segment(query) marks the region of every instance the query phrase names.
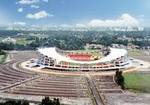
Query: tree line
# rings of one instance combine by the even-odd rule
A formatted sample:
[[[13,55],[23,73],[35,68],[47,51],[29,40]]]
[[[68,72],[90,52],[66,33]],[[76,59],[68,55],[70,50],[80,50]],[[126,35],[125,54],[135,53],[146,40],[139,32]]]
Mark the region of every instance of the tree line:
[[[38,105],[61,105],[59,99],[58,98],[50,99],[49,97],[45,97],[45,98],[41,100],[43,101],[37,104]],[[8,100],[5,102],[1,102],[0,105],[28,105],[31,103],[29,101],[25,100]]]
[[[138,38],[142,38],[140,39],[148,38],[150,39],[150,34],[149,30],[148,32],[143,31],[141,32],[116,32],[110,31],[112,32],[102,31],[63,31],[30,31],[24,32],[23,30],[24,35],[16,36],[15,35],[12,37],[17,38],[26,38],[27,41],[33,40],[32,42],[25,45],[16,44],[8,43],[0,43],[0,49],[9,50],[15,49],[16,50],[33,50],[39,47],[57,47],[66,50],[83,50],[87,43],[90,44],[100,44],[106,46],[110,46],[113,44],[121,44],[127,46],[129,42],[140,47],[149,46],[150,44],[150,40],[146,40],[147,41],[141,40],[142,41],[136,39]],[[122,36],[124,35],[134,40],[129,41],[128,39],[123,39]],[[31,33],[38,34],[38,36],[33,36],[27,35]],[[15,32],[14,31],[11,33],[15,34],[19,31]],[[6,32],[2,32],[5,33],[6,35]],[[39,35],[40,33],[41,35],[41,36]],[[119,36],[120,38],[120,39],[118,38]],[[1,34],[1,30],[0,32]]]

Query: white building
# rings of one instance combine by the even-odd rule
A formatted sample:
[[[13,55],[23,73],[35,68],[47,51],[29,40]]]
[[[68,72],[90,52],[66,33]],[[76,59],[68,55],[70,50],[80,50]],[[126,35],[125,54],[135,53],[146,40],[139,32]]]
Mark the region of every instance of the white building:
[[[3,39],[2,42],[5,43],[11,43],[15,44],[16,42],[17,41],[13,38],[8,37],[8,38]]]
[[[111,70],[120,68],[124,68],[128,63],[127,51],[123,49],[110,48],[110,53],[107,55],[102,57],[102,58],[95,60],[89,61],[85,61],[75,60],[67,56],[66,55],[67,52],[64,51],[54,47],[50,48],[42,48],[38,49],[39,55],[38,64],[47,68],[63,70],[79,70],[83,71],[98,70]]]

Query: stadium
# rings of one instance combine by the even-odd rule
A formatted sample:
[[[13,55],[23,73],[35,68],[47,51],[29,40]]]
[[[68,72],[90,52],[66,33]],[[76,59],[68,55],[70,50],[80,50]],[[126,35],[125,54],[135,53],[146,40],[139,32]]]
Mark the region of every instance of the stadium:
[[[127,52],[125,49],[109,48],[103,48],[99,50],[95,51],[82,51],[84,52],[76,51],[68,51],[62,50],[58,48],[54,47],[49,47],[51,48],[39,48],[38,51],[38,57],[37,64],[42,67],[45,68],[49,68],[55,70],[60,70],[77,71],[75,70],[82,71],[100,71],[113,70],[125,68],[129,65],[129,61],[128,59]]]
[[[131,58],[128,55],[127,51],[123,49],[111,48],[104,48],[97,50],[92,50],[72,51],[62,50],[55,47],[49,48],[40,48],[36,51],[14,51],[9,54],[11,61],[3,65],[0,65],[0,97],[6,99],[23,100],[27,100],[32,103],[36,103],[41,101],[45,96],[50,97],[51,99],[55,98],[59,98],[62,105],[120,105],[112,102],[112,96],[120,100],[124,100],[124,96],[125,97],[131,96],[125,93],[125,92],[115,81],[115,73],[117,69],[122,70],[125,72],[130,72],[137,69],[132,64]],[[33,65],[36,64],[36,66],[30,67],[30,65]],[[128,101],[132,101],[134,97]],[[82,72],[87,71],[89,72]]]

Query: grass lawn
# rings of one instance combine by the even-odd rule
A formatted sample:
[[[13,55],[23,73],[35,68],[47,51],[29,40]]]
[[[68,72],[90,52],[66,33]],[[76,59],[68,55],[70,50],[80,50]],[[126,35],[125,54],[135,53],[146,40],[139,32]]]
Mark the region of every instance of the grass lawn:
[[[133,50],[128,50],[129,57],[130,56],[134,57],[135,56],[139,56],[143,54],[143,51],[142,50],[138,50],[132,51]]]
[[[31,40],[32,41],[27,41],[26,38],[18,38],[16,42],[17,44],[22,45],[26,45],[31,43],[33,41]]]
[[[4,63],[6,58],[6,55],[0,55],[0,64]]]
[[[132,73],[128,73],[124,74],[125,80],[125,84],[126,88],[134,92],[139,92],[150,93],[150,73],[144,73],[134,72]]]

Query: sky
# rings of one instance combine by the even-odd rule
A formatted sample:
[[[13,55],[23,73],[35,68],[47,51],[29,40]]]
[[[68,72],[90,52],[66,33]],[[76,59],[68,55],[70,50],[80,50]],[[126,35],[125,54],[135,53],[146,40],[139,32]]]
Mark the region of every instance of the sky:
[[[0,25],[12,24],[25,25],[48,25],[57,26],[57,25],[66,27],[71,25],[76,26],[84,27],[87,26],[93,26],[91,27],[98,26],[123,26],[127,25],[132,26],[149,26],[150,20],[150,0],[0,0]]]

